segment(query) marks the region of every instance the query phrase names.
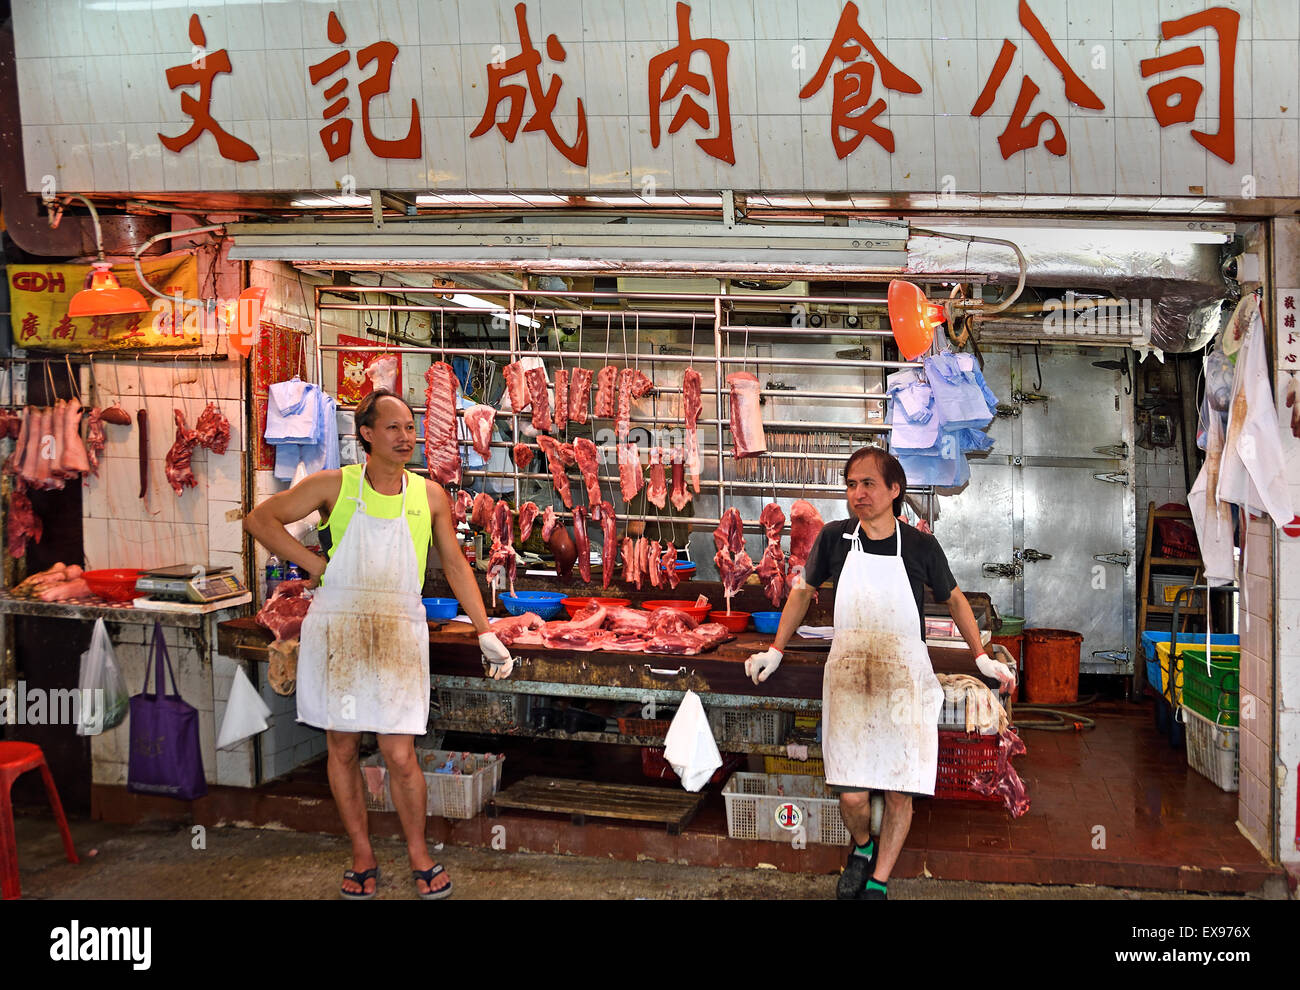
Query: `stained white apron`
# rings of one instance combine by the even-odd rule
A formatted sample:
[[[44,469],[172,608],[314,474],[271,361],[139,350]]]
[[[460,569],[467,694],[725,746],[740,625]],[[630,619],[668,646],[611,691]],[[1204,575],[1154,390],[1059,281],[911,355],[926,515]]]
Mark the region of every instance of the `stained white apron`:
[[[402,507],[397,518],[387,519],[367,514],[362,496],[365,470],[358,477],[357,507],[328,566],[327,583],[314,591],[312,603],[301,628],[297,692],[297,717],[300,722],[335,731],[422,735],[426,732],[430,705],[429,645],[427,621],[420,596],[421,579],[406,515],[407,475],[403,474]]]
[[[851,547],[835,588],[834,637],[823,677],[823,754],[827,784],[933,795],[935,786],[938,750],[937,726],[944,695],[920,632],[920,618],[901,554],[901,534],[896,523],[896,552],[894,556],[871,555],[861,549],[857,537],[860,525],[843,538],[851,540]]]

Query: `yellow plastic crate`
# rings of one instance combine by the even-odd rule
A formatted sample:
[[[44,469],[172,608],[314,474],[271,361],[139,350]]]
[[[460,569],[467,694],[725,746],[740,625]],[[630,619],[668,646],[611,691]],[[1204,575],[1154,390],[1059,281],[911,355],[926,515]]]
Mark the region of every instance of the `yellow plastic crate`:
[[[824,764],[822,760],[818,759],[799,760],[787,757],[765,756],[764,761],[765,773],[770,774],[784,774],[824,776]]]
[[[1195,649],[1199,647],[1203,652],[1204,644],[1203,633],[1200,641],[1194,638],[1196,634],[1189,634],[1192,638],[1178,643],[1174,679],[1174,688],[1173,705],[1182,705],[1182,691],[1184,678],[1183,669],[1183,653],[1186,648]],[[1157,656],[1160,667],[1161,677],[1160,691],[1164,696],[1169,697],[1170,642],[1158,642],[1156,646]],[[1239,657],[1240,646],[1222,645],[1213,645],[1212,652],[1215,657],[1222,656]]]

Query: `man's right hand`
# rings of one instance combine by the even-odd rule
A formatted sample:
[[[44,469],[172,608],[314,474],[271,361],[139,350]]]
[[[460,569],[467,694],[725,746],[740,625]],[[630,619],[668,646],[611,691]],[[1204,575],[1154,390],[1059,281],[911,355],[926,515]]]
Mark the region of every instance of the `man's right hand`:
[[[753,681],[756,685],[766,681],[779,666],[783,656],[783,652],[771,646],[768,650],[750,656],[745,662],[745,672]]]

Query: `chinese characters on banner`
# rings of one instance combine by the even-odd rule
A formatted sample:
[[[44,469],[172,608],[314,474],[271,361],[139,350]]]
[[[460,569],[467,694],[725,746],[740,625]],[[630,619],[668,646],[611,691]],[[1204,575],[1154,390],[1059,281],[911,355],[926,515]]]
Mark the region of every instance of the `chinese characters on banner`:
[[[10,290],[11,328],[15,347],[75,352],[141,348],[192,347],[201,343],[200,313],[197,307],[182,307],[178,314],[170,300],[157,299],[139,284],[133,264],[113,266],[113,272],[122,286],[141,291],[152,304],[150,312],[107,316],[69,318],[68,309],[72,296],[82,289],[90,265],[55,265],[40,263],[24,263],[5,266]],[[188,300],[198,296],[197,262],[193,255],[140,262],[149,282],[167,295],[179,293]]]
[[[1278,289],[1276,308],[1276,317],[1279,325],[1278,332],[1277,366],[1279,370],[1300,372],[1300,325],[1300,288]]]
[[[673,136],[689,123],[705,134],[694,142],[704,153],[730,165],[736,164],[731,125],[729,75],[730,46],[724,39],[693,36],[691,29],[692,4],[678,0],[675,6],[677,44],[648,59],[646,111],[653,148],[662,142],[661,113],[678,101],[666,133]],[[564,81],[559,71],[543,71],[543,53],[534,45],[528,25],[528,2],[514,5],[518,53],[485,64],[486,94],[482,116],[469,138],[480,138],[496,128],[511,146],[521,133],[541,132],[559,153],[579,168],[588,166],[587,114],[582,94],[561,98]],[[884,91],[920,95],[924,88],[906,69],[891,62],[870,35],[873,25],[864,25],[856,2],[843,4],[833,36],[816,72],[797,94],[805,101],[821,91],[829,78],[832,86],[832,145],[837,158],[846,159],[868,137],[891,154],[896,151],[895,134],[878,119],[889,109],[883,96],[872,97],[877,74]],[[189,21],[189,34],[198,54],[192,62],[165,70],[170,89],[195,86],[198,94],[181,93],[180,106],[193,123],[183,135],[158,137],[173,152],[181,152],[206,132],[214,136],[220,156],[236,162],[257,161],[258,151],[224,129],[211,112],[215,77],[236,71],[227,49],[206,52],[207,38],[196,13]],[[1241,15],[1230,8],[1213,6],[1159,23],[1161,36],[1153,48],[1205,29],[1217,39],[1218,129],[1213,133],[1192,129],[1191,138],[1225,162],[1235,163],[1235,74]],[[347,36],[340,18],[331,10],[324,21],[324,37],[340,51],[308,67],[309,80],[325,101],[320,139],[331,162],[350,153],[353,120],[343,115],[350,105]],[[391,40],[380,40],[357,51],[358,69],[377,63],[373,74],[357,85],[366,147],[380,159],[417,159],[422,156],[420,106],[412,96],[407,134],[397,139],[379,138],[372,129],[370,102],[388,91],[400,48]],[[1067,138],[1057,115],[1044,108],[1030,115],[1043,90],[1027,72],[1021,79],[1007,125],[997,140],[1003,160],[1038,146],[1058,157],[1068,154]],[[1085,110],[1106,111],[1105,103],[1078,75],[1028,0],[1002,0],[1017,5],[1019,23],[1062,79],[1064,99]],[[1190,74],[1153,80],[1146,95],[1159,127],[1195,123],[1205,85]],[[980,118],[994,106],[1018,51],[1017,44],[1005,37],[998,56],[969,114]],[[1203,47],[1193,45],[1143,59],[1138,66],[1142,80],[1207,63]],[[555,32],[545,40],[545,60],[556,67],[566,64],[569,55]],[[559,110],[577,121],[571,144],[560,135],[553,115]],[[708,72],[691,68],[695,55]]]

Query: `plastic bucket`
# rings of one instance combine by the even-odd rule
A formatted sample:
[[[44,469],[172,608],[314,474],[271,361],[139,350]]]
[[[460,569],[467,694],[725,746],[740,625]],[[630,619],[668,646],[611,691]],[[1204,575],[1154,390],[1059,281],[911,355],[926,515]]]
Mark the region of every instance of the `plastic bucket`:
[[[1008,650],[1015,659],[1015,669],[1017,673],[1017,684],[1011,693],[1010,700],[1015,701],[1019,700],[1021,686],[1019,682],[1022,676],[1022,652],[1024,637],[1023,632],[1011,636],[1001,632],[991,636],[990,642],[1002,646]]]
[[[1024,634],[1025,701],[1034,704],[1070,704],[1078,700],[1079,667],[1082,635],[1074,631],[1044,628],[1026,630]]]
[[[1023,633],[1026,620],[1024,617],[1009,615],[1001,615],[1001,624],[997,631],[999,635],[1008,637],[1013,636],[1017,636]]]

